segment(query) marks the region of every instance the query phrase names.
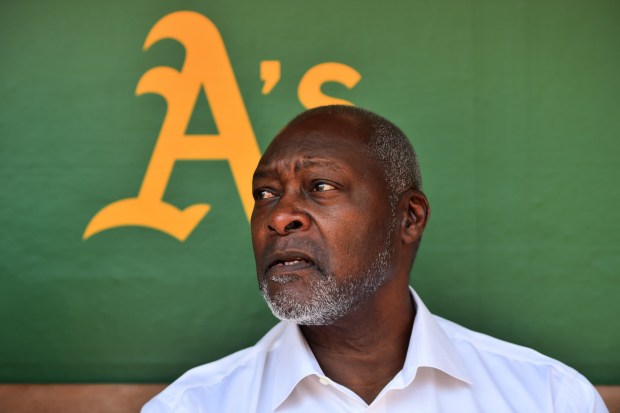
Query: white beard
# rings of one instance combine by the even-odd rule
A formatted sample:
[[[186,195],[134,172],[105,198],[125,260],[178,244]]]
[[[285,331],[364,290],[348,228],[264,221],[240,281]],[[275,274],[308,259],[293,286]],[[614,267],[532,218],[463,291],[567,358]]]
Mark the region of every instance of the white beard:
[[[387,241],[383,249],[362,274],[348,275],[339,283],[333,273],[324,274],[311,280],[309,284],[309,299],[302,301],[284,292],[269,295],[266,277],[261,277],[260,289],[270,309],[277,318],[294,322],[300,325],[329,325],[354,310],[366,299],[376,292],[379,287],[388,279],[391,251]],[[284,278],[281,282],[288,282]]]

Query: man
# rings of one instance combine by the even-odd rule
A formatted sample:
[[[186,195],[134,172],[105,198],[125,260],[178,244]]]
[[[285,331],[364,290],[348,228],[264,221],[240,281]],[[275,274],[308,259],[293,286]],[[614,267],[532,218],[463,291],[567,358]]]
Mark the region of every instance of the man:
[[[408,286],[410,273],[430,211],[422,186],[416,155],[403,133],[390,122],[365,110],[344,106],[325,106],[300,114],[277,135],[260,161],[253,178],[255,205],[251,221],[252,236],[259,286],[271,310],[282,321],[254,346],[217,361],[191,370],[146,405],[142,413],[167,412],[460,412],[607,412],[596,390],[576,371],[534,351],[482,335],[430,314],[416,293]]]

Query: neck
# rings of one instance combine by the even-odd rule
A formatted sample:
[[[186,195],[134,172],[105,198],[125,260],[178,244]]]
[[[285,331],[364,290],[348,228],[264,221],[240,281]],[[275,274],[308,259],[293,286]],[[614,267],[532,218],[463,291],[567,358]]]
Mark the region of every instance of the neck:
[[[385,386],[403,367],[407,352],[415,311],[407,285],[391,289],[389,285],[384,285],[370,298],[357,309],[331,325],[321,326],[301,326],[301,330],[324,373],[331,379],[357,393],[369,405]]]

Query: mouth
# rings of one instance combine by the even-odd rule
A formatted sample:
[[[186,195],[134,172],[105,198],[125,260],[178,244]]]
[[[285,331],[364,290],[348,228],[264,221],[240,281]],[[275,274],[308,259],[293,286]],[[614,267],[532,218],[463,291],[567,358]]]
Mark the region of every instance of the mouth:
[[[295,266],[311,265],[313,264],[309,261],[302,258],[292,258],[294,259],[286,260],[279,260],[272,264],[269,268],[274,267],[282,266],[286,267]]]
[[[289,252],[286,251],[273,254],[269,259],[269,264],[265,270],[266,275],[271,276],[295,273],[305,269],[315,267],[315,263],[313,259],[306,254],[298,252]]]

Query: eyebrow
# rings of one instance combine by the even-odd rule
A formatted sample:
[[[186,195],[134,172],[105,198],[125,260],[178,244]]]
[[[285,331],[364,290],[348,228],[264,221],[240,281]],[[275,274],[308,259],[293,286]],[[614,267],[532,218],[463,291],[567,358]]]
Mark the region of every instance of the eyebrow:
[[[293,162],[294,173],[297,174],[300,170],[315,167],[325,167],[334,171],[341,170],[342,168],[337,162],[330,160],[318,158],[306,158],[301,160],[297,160]],[[287,169],[291,167],[291,161],[283,161],[275,166],[261,167],[257,168],[253,176],[253,179],[269,177],[277,177],[281,174],[277,171],[280,169]]]

